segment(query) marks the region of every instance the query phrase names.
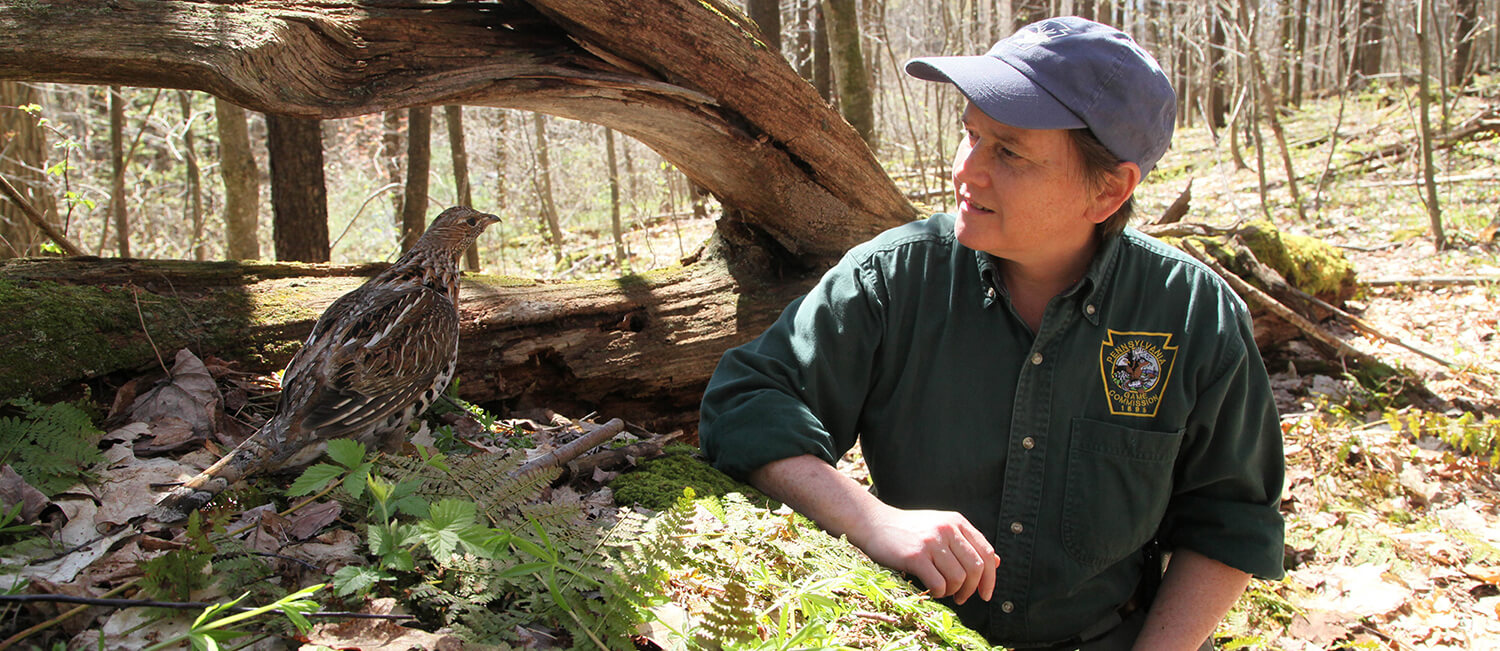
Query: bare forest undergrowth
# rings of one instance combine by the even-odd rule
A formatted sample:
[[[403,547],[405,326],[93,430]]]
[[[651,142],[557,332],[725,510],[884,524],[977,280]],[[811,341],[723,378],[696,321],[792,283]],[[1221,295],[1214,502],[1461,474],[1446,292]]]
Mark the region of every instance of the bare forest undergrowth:
[[[225,601],[247,591],[250,607],[278,602],[284,612],[339,608],[392,619],[313,618],[310,630],[272,616],[258,645],[381,649],[384,642],[445,649],[473,639],[522,648],[609,648],[607,634],[630,635],[636,648],[677,648],[711,642],[734,648],[839,645],[850,648],[968,647],[975,640],[929,599],[807,523],[737,498],[669,501],[653,510],[614,506],[614,481],[662,450],[657,434],[629,427],[605,446],[643,446],[542,477],[519,469],[611,418],[609,414],[571,419],[545,413],[464,416],[457,410],[429,419],[418,442],[450,455],[434,464],[427,452],[402,461],[344,449],[311,477],[255,483],[220,500],[208,526],[141,536],[127,525],[150,507],[153,483],[171,481],[208,463],[265,417],[275,379],[239,373],[231,361],[181,359],[176,381],[153,388],[150,379],[118,396],[101,396],[93,421],[112,411],[99,473],[77,488],[58,487],[30,498],[21,518],[43,513],[49,539],[0,523],[10,565],[30,566],[13,591],[97,599],[124,595],[180,603]],[[1453,247],[1435,253],[1418,189],[1409,90],[1379,88],[1307,104],[1284,117],[1309,220],[1298,221],[1268,132],[1265,148],[1267,211],[1280,228],[1340,245],[1366,286],[1347,307],[1381,330],[1450,363],[1332,324],[1324,325],[1357,348],[1407,370],[1440,396],[1476,410],[1430,413],[1403,406],[1392,389],[1358,384],[1347,375],[1300,373],[1268,356],[1286,436],[1287,579],[1257,582],[1215,635],[1222,649],[1416,649],[1500,647],[1500,488],[1496,474],[1500,383],[1500,249],[1490,225],[1500,219],[1495,163],[1500,160],[1500,138],[1492,131],[1439,150],[1440,197]],[[1200,127],[1184,129],[1162,166],[1140,191],[1140,214],[1158,216],[1192,179],[1193,200],[1186,220],[1226,227],[1264,216],[1254,147],[1239,138],[1248,168],[1238,168],[1226,145]],[[185,633],[205,640],[224,611],[193,625],[197,610],[90,609],[66,620],[52,620],[72,604],[6,604],[2,648],[12,644],[139,648]],[[707,222],[686,220],[631,233],[633,265],[669,264],[703,240]],[[1451,107],[1453,128],[1475,119],[1500,120],[1500,89],[1492,82]],[[612,275],[607,233],[595,251],[571,255],[581,275]],[[169,416],[173,400],[215,404],[207,420]],[[524,268],[556,269],[543,246],[536,262]],[[863,473],[856,453],[841,466],[857,477]],[[287,596],[303,586],[325,583],[322,593]],[[1287,357],[1306,356],[1308,344],[1293,341]],[[636,630],[615,630],[633,617],[648,620]],[[261,504],[297,505],[279,516]],[[31,423],[69,418],[32,412]],[[1458,284],[1432,284],[1435,277],[1468,279]],[[25,485],[0,476],[0,489]]]

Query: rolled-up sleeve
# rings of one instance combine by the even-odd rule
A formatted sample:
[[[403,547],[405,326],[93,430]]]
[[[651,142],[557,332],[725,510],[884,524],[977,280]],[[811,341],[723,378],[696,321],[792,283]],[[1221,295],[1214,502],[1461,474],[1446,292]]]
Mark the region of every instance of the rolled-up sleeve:
[[[857,248],[829,271],[807,295],[791,303],[773,325],[755,340],[724,353],[708,385],[701,404],[700,445],[712,465],[741,480],[758,467],[783,458],[812,453],[832,464],[855,443],[857,424],[869,388],[871,371],[882,336],[882,284],[878,274],[860,265]]]
[[[1279,509],[1284,470],[1281,429],[1263,362],[1254,344],[1249,318],[1243,310],[1233,310],[1224,320],[1234,324],[1226,336],[1238,338],[1216,378],[1200,393],[1188,421],[1184,448],[1177,458],[1175,488],[1161,527],[1161,539],[1168,548],[1185,547],[1257,577],[1273,579],[1282,577],[1284,525]]]

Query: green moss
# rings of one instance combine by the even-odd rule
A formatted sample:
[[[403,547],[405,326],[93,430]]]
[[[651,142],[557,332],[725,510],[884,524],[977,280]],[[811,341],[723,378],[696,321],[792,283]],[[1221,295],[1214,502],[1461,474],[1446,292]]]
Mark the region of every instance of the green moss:
[[[176,350],[185,346],[243,353],[251,343],[243,339],[244,328],[217,327],[227,323],[241,325],[250,319],[250,300],[244,292],[221,292],[185,299],[126,286],[73,285],[40,280],[17,280],[0,278],[0,332],[15,333],[0,351],[0,396],[45,395],[81,377],[93,377],[138,367],[142,360],[155,360],[157,351],[168,361]],[[143,326],[149,337],[141,336]]]
[[[1241,237],[1259,260],[1277,271],[1291,284],[1306,292],[1332,302],[1338,302],[1354,293],[1356,280],[1354,268],[1339,249],[1312,237],[1283,233],[1264,220],[1256,220],[1241,230]]]
[[[634,470],[620,475],[610,483],[617,504],[624,506],[638,505],[650,509],[660,511],[671,507],[683,493],[684,488],[691,487],[698,496],[720,496],[733,492],[744,494],[753,503],[770,508],[776,506],[775,502],[749,485],[737,481],[706,463],[697,456],[697,448],[688,445],[676,444],[667,447],[664,456],[646,462]]]

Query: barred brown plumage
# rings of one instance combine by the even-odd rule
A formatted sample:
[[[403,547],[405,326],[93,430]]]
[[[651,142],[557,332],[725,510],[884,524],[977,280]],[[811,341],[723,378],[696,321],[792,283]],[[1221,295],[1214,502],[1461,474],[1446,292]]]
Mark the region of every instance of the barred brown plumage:
[[[321,455],[329,438],[350,437],[387,451],[396,451],[405,440],[408,425],[444,391],[454,375],[459,331],[458,302],[459,257],[497,217],[460,206],[447,209],[436,218],[414,246],[391,267],[334,302],[317,321],[302,348],[294,356],[283,374],[282,391],[274,415],[254,434],[221,459],[159,500],[150,517],[160,522],[175,522],[186,518],[234,481],[261,471],[306,465]]]

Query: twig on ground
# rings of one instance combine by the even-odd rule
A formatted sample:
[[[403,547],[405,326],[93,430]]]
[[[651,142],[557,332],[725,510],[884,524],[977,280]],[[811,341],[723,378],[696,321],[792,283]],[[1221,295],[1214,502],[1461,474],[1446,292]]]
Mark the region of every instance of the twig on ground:
[[[624,431],[625,425],[621,419],[615,418],[587,433],[579,438],[519,467],[512,473],[518,475],[542,468],[560,466]]]
[[[86,606],[101,606],[115,608],[150,607],[177,609],[202,609],[216,604],[204,602],[177,602],[118,598],[86,597],[52,594],[30,594],[26,595],[0,595],[0,603],[22,603],[45,602],[82,604]],[[388,615],[340,611],[317,611],[303,614],[310,618],[386,619],[395,620],[405,620],[416,619],[415,615]],[[248,612],[256,608],[245,606],[236,606],[228,609],[229,612]]]
[[[584,456],[566,464],[571,477],[591,476],[595,469],[617,466],[626,463],[629,458],[639,459],[660,456],[665,445],[683,435],[681,429],[667,434],[654,437],[650,439]]]
[[[1432,286],[1436,287],[1451,286],[1471,286],[1500,284],[1500,277],[1492,276],[1473,276],[1469,277],[1451,276],[1419,276],[1417,277],[1401,277],[1377,279],[1363,281],[1365,285],[1372,287],[1407,286]]]
[[[1315,342],[1332,350],[1337,356],[1346,358],[1366,368],[1390,368],[1372,355],[1362,352],[1335,336],[1320,328],[1309,320],[1268,294],[1250,284],[1232,272],[1189,240],[1184,240],[1183,250],[1206,264],[1222,277],[1235,291],[1249,302],[1260,306],[1282,318],[1302,332]],[[1445,400],[1433,393],[1413,377],[1403,393],[1411,400],[1431,410],[1442,411],[1448,407]]]

